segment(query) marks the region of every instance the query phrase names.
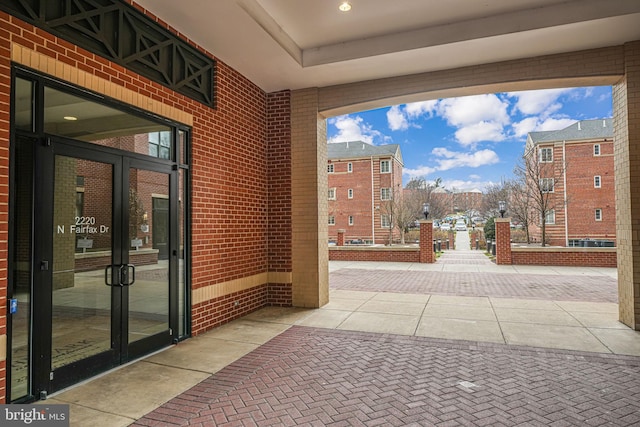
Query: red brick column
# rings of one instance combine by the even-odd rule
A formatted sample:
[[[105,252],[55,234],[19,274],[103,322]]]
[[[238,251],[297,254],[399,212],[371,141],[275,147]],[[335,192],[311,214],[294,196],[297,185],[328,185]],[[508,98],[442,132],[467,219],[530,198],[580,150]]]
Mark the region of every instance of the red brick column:
[[[511,243],[510,218],[496,218],[495,221],[496,251],[496,264],[501,265],[512,265]]]
[[[336,245],[339,246],[344,246],[344,241],[345,229],[339,229],[337,232],[337,241]]]
[[[448,234],[449,246],[451,250],[454,250],[455,248],[455,235],[452,230]]]
[[[433,251],[433,220],[419,220],[420,226],[420,263],[435,263],[435,254]]]

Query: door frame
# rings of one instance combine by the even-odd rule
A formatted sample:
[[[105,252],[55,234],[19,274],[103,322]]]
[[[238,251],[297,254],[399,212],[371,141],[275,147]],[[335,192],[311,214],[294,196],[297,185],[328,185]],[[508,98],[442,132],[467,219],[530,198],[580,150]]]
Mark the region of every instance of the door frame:
[[[19,138],[30,141],[34,147],[40,144],[47,145],[49,136],[44,133],[43,121],[44,87],[50,87],[168,126],[171,130],[173,145],[171,159],[161,159],[143,154],[99,146],[88,142],[73,141],[79,146],[86,149],[117,156],[123,154],[134,164],[147,165],[167,171],[170,167],[170,211],[172,251],[170,255],[169,324],[172,337],[166,344],[188,338],[191,332],[190,255],[191,231],[190,222],[190,146],[191,128],[89,90],[41,74],[17,64],[11,64],[11,95],[10,152],[14,154]],[[51,292],[40,292],[34,284],[42,282],[43,277],[49,281],[34,260],[45,260],[41,242],[37,245],[38,253],[34,252],[35,230],[47,229],[44,224],[36,224],[34,212],[52,203],[52,192],[32,200],[30,220],[34,235],[30,236],[31,248],[29,304],[28,337],[29,353],[24,361],[27,365],[27,391],[25,395],[11,395],[12,359],[13,355],[12,338],[13,323],[11,315],[7,315],[7,357],[6,361],[7,399],[15,403],[24,403],[43,398],[52,390],[50,376],[50,365],[35,355],[35,349],[51,348],[51,323],[43,329],[34,328],[33,313],[43,305],[51,308],[52,298]],[[19,197],[15,190],[16,176],[22,172],[17,170],[13,154],[9,158],[9,244],[8,299],[13,297],[13,284],[17,273],[14,264],[17,257],[14,246],[19,230],[15,229],[16,202]],[[30,130],[22,128],[18,129],[14,121],[16,108],[15,84],[17,77],[31,82],[33,91],[31,103],[33,121]],[[148,353],[144,345],[138,346],[132,345],[125,360],[130,360]],[[35,163],[37,157],[39,166],[42,161],[42,150],[33,150],[33,171],[26,172],[35,178]],[[55,389],[62,388],[63,382],[58,382],[54,375]],[[125,362],[116,360],[112,365],[116,366]],[[53,224],[51,218],[46,226]],[[19,364],[24,360],[20,355]]]
[[[41,332],[33,343],[34,365],[33,383],[35,388],[48,394],[168,345],[173,341],[172,333],[176,329],[177,315],[177,275],[173,273],[177,266],[173,259],[169,262],[168,305],[169,323],[167,332],[158,333],[132,343],[128,343],[129,321],[129,286],[111,286],[111,328],[110,349],[52,370],[52,353],[53,285],[54,233],[46,230],[56,230],[53,222],[55,157],[59,155],[93,161],[112,165],[112,266],[130,265],[128,226],[129,218],[128,199],[129,185],[128,174],[132,168],[168,174],[170,199],[176,188],[175,173],[170,166],[156,162],[132,158],[131,153],[49,135],[44,142],[36,146],[34,180],[36,190],[34,223],[39,231],[34,234],[34,256],[32,265],[34,280],[33,305],[38,308],[32,315],[34,329]],[[170,251],[177,253],[176,241],[173,235],[169,238]],[[119,281],[115,268],[111,268],[110,284]],[[174,231],[177,225],[170,223],[169,229]],[[50,268],[43,268],[44,263],[48,263]]]

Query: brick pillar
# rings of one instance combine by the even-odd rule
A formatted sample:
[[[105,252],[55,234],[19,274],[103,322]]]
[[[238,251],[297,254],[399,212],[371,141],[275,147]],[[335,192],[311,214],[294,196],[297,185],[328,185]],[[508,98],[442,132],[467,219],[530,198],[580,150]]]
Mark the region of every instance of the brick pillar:
[[[449,231],[448,235],[449,245],[450,249],[454,250],[455,248],[455,234],[452,232],[454,231]]]
[[[420,226],[420,263],[435,263],[435,254],[433,251],[433,220],[419,220]]]
[[[640,330],[640,220],[640,177],[637,172],[640,168],[640,118],[640,40],[624,44],[625,64],[625,73],[622,79],[613,86],[614,132],[614,145],[616,212],[619,320],[633,329]]]
[[[344,241],[345,229],[339,229],[337,232],[337,246],[344,246]]]
[[[511,243],[510,218],[495,218],[496,254],[496,264],[501,265],[512,265],[511,248]]]

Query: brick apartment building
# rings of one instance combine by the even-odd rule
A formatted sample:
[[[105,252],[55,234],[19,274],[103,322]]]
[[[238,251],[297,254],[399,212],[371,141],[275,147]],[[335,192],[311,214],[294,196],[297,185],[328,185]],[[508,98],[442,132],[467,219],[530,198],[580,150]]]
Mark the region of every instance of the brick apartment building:
[[[345,230],[345,242],[360,241],[368,243],[389,244],[390,226],[389,218],[391,211],[388,206],[392,199],[402,196],[402,174],[403,164],[400,146],[393,144],[376,146],[360,141],[328,143],[328,209],[329,241],[336,242],[338,230]],[[398,230],[393,230],[393,239],[398,237]]]
[[[539,165],[541,183],[550,194],[550,208],[546,215],[546,238],[548,244],[559,246],[609,245],[616,243],[616,215],[615,200],[613,122],[611,118],[579,121],[561,130],[553,131],[530,132],[527,139],[526,152],[534,156]],[[537,223],[529,230],[536,240],[541,241],[541,230]]]

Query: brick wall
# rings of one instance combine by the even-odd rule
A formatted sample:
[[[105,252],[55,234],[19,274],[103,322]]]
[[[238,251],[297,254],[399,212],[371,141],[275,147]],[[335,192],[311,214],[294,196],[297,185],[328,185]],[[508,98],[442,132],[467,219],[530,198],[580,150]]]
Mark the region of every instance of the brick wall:
[[[590,140],[538,145],[538,149],[544,147],[553,148],[553,163],[546,164],[547,168],[543,168],[544,177],[555,177],[553,193],[549,194],[550,204],[555,213],[555,223],[546,225],[546,240],[549,245],[565,246],[567,241],[584,239],[616,241],[615,183],[614,175],[613,143],[610,138],[606,140]],[[541,241],[541,230],[535,223],[530,229],[531,236],[537,241]],[[595,220],[595,208],[601,209],[602,213],[601,220]],[[601,188],[594,187],[595,175],[600,176]],[[594,155],[594,146],[597,142],[600,146],[600,155]],[[563,176],[566,172],[566,189]],[[565,164],[562,155],[566,156]]]
[[[345,241],[360,239],[367,241],[372,241],[374,232],[372,218],[373,205],[372,200],[372,186],[373,182],[372,171],[372,159],[349,159],[347,160],[332,160],[328,161],[333,165],[334,172],[328,174],[328,188],[335,188],[335,200],[328,200],[329,215],[335,217],[335,224],[329,225],[329,240],[336,241],[338,229],[345,229]],[[353,216],[354,222],[350,226],[348,216]],[[352,199],[347,196],[351,188],[353,195]],[[349,163],[352,167],[352,172],[348,172]]]
[[[416,263],[420,262],[420,248],[394,248],[358,247],[354,248],[346,247],[329,247],[329,260],[342,261],[367,261],[390,262],[411,262]]]
[[[615,248],[586,248],[582,249],[574,248],[522,248],[512,247],[511,253],[512,265],[537,265],[560,266],[583,267],[604,267],[615,268],[617,265],[617,253]]]
[[[259,276],[272,269],[282,273],[274,283],[265,284],[194,304],[192,331],[194,335],[268,304],[290,305],[291,235],[290,151],[289,118],[289,94],[285,92],[269,95],[221,61],[217,61],[216,78],[217,89],[216,108],[211,108],[172,91],[148,79],[4,13],[0,13],[0,165],[4,169],[4,178],[0,184],[0,197],[8,198],[7,176],[9,153],[9,119],[11,60],[95,92],[192,126],[192,159],[190,167],[192,179],[192,290],[218,286],[238,279]],[[7,257],[7,204],[0,213],[5,226],[0,229],[0,249],[3,266],[0,270],[0,336],[6,335]],[[178,33],[164,22],[158,22],[173,32]],[[193,42],[186,40],[199,50],[204,51]],[[228,306],[231,300],[239,305]],[[1,371],[0,382],[5,382]],[[269,119],[275,120],[267,127]]]
[[[269,232],[268,236],[269,246],[268,255],[269,271],[282,272],[291,272],[291,241],[292,237],[291,220],[291,126],[290,120],[291,108],[291,91],[283,91],[267,95],[267,137],[268,145],[267,152],[269,197],[268,202],[268,222]]]

